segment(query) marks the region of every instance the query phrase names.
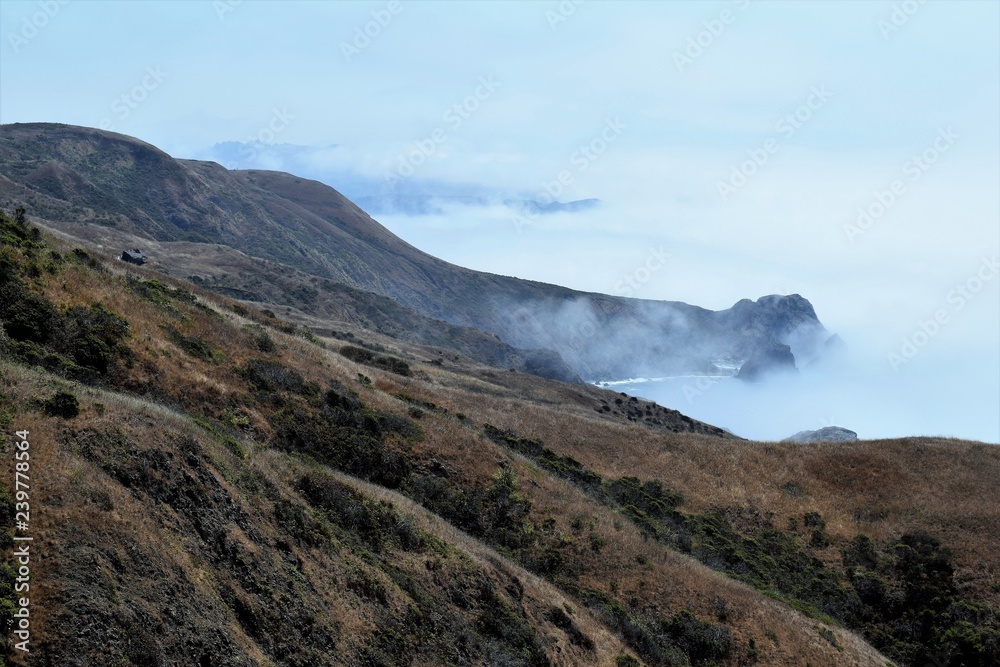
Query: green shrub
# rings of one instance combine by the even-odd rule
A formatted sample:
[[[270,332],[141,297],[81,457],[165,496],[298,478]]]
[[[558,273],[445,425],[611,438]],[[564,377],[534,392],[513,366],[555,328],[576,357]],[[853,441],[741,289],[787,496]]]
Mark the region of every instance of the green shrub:
[[[726,573],[790,604],[797,609],[816,615],[827,615],[850,624],[858,624],[865,612],[857,591],[843,586],[839,574],[805,552],[793,537],[775,529],[769,525],[753,534],[742,534],[734,528],[721,512],[699,515],[680,512],[683,497],[657,480],[642,481],[634,476],[605,480],[570,457],[556,454],[540,440],[520,437],[486,423],[483,432],[488,438],[533,460],[543,467],[574,483],[596,500],[619,511],[641,529],[644,534],[690,554],[708,566]],[[803,516],[803,522],[811,528],[812,547],[826,547],[830,540],[823,531],[825,524],[818,513],[812,512]],[[557,550],[536,555],[533,567],[545,574],[562,567]],[[642,635],[633,623],[631,631]]]
[[[351,345],[347,345],[342,347],[339,351],[341,355],[350,360],[359,363],[379,368],[404,376],[411,376],[412,372],[408,363],[401,359],[388,355],[378,355],[369,350]]]
[[[14,260],[4,254],[0,254],[0,320],[7,335],[15,341],[28,341],[41,344],[46,343],[59,323],[60,317],[59,312],[51,302],[39,295],[30,292],[20,277],[20,267]]]
[[[187,289],[172,287],[157,280],[141,280],[130,276],[127,282],[129,289],[145,300],[163,307],[171,307],[171,301],[175,300],[190,304],[194,304],[197,300],[196,296]]]
[[[695,662],[707,660],[713,660],[725,658],[731,653],[734,642],[731,630],[727,627],[699,620],[686,610],[682,610],[675,614],[668,623],[662,625],[663,630],[667,632],[672,638],[674,643],[678,646]]]
[[[642,482],[634,477],[624,477],[605,482],[603,491],[609,501],[614,504],[621,506],[633,506],[648,515],[658,520],[672,521],[680,515],[675,511],[682,501],[681,494],[665,488],[658,480]]]
[[[996,610],[963,602],[955,582],[951,552],[935,537],[922,533],[911,533],[889,542],[880,551],[868,537],[858,534],[841,552],[854,590],[862,603],[861,622],[856,625],[870,643],[899,664],[988,665],[988,656],[1000,654],[1000,633],[991,627],[999,620]]]
[[[78,366],[92,369],[102,375],[106,374],[115,359],[126,350],[121,343],[130,336],[130,328],[128,322],[120,316],[105,309],[101,303],[95,303],[87,308],[77,306],[67,309],[62,327],[56,335],[55,347],[60,351],[70,356]]]
[[[541,440],[528,438],[518,437],[512,433],[500,429],[486,422],[483,427],[484,435],[498,444],[509,448],[536,461],[540,466],[562,478],[581,486],[584,490],[592,493],[600,487],[601,477],[596,473],[587,469],[571,456],[558,454],[544,445]]]
[[[854,537],[850,543],[841,550],[844,566],[849,569],[851,568],[862,567],[872,570],[876,568],[878,564],[878,555],[873,542],[867,535],[859,534]]]
[[[342,530],[347,538],[356,537],[372,552],[381,553],[389,546],[407,551],[421,552],[427,547],[427,540],[424,532],[416,528],[409,517],[403,516],[388,502],[371,500],[348,486],[326,475],[317,472],[308,474],[299,480],[298,489],[312,506],[323,511],[329,521]]]
[[[454,525],[471,534],[512,553],[531,547],[535,543],[536,526],[527,518],[531,508],[530,502],[518,493],[518,479],[510,469],[499,469],[488,486],[477,485],[471,488],[461,488],[447,479],[431,475],[411,475],[404,488],[407,494]],[[544,557],[533,562],[536,568],[544,568]]]
[[[545,613],[545,617],[555,626],[565,632],[569,638],[571,644],[580,646],[587,650],[593,650],[595,647],[593,640],[582,632],[562,607],[553,607]]]
[[[809,543],[811,547],[818,548],[824,548],[830,545],[830,541],[829,538],[823,530],[817,528],[812,531]]]
[[[234,454],[240,458],[246,458],[247,452],[241,443],[234,437],[228,433],[225,433],[208,420],[198,417],[191,417],[193,422],[205,430],[222,443]]]
[[[386,426],[390,426],[388,416],[380,420],[380,414],[365,408],[352,412],[342,409],[327,409],[317,410],[294,403],[290,403],[274,415],[270,420],[275,429],[272,445],[280,449],[306,453],[336,468],[391,488],[398,488],[410,474],[411,465],[407,458],[398,451],[385,445],[382,441]]]
[[[318,546],[329,541],[333,536],[325,523],[312,516],[312,512],[281,498],[275,502],[274,509],[276,523],[287,533],[301,542],[311,546]]]
[[[884,579],[874,572],[862,572],[853,576],[852,583],[854,589],[863,603],[873,608],[881,608],[887,610],[892,606],[891,602],[887,600],[887,595],[889,590]]]
[[[27,223],[26,216],[26,210],[22,207],[17,207],[13,218],[0,210],[0,244],[17,248],[30,249],[39,248],[44,245],[41,241],[41,234],[39,229]]]
[[[492,586],[484,582],[479,591],[478,601],[481,609],[477,627],[484,635],[497,639],[514,653],[509,664],[518,664],[527,667],[548,667],[550,664],[535,632],[528,623],[509,606],[503,599],[498,596]]]
[[[261,359],[249,359],[241,366],[237,368],[237,372],[249,383],[254,390],[262,392],[275,392],[284,391],[305,396],[317,396],[319,392],[319,387],[312,383],[307,383],[298,371],[291,369],[276,361]]]
[[[275,352],[277,347],[273,339],[264,327],[258,324],[254,324],[245,328],[255,347],[261,352],[270,354]]]
[[[43,410],[47,415],[60,417],[68,419],[73,418],[79,415],[80,409],[78,399],[74,394],[60,390],[51,397],[42,403]]]
[[[30,291],[19,275],[19,265],[9,256],[0,253],[0,321],[11,342],[6,347],[7,354],[21,362],[41,366],[46,369],[80,381],[93,382],[108,373],[115,360],[127,355],[127,349],[122,343],[130,334],[128,322],[123,318],[107,310],[98,302],[88,307],[72,306],[61,312],[47,299]]]
[[[173,327],[164,325],[164,329],[169,339],[182,350],[193,357],[206,361],[216,361],[222,354],[214,350],[199,337],[182,333]]]
[[[568,585],[570,590],[589,607],[602,616],[609,628],[618,634],[647,664],[674,667],[689,667],[691,663],[680,647],[674,644],[672,635],[664,630],[664,626],[670,623],[652,612],[631,611],[609,594],[598,589],[584,588]]]

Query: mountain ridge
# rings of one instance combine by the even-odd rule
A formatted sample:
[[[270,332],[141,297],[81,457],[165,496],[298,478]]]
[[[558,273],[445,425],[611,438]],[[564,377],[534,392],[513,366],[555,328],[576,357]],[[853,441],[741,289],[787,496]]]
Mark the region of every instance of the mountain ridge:
[[[754,355],[788,360],[789,338],[807,338],[813,351],[829,336],[808,301],[775,296],[782,308],[770,308],[771,296],[722,311],[711,311],[680,302],[638,300],[593,293],[462,268],[426,254],[391,233],[328,185],[284,173],[256,170],[230,171],[216,163],[176,159],[146,143],[117,134],[86,128],[48,124],[5,125],[0,133],[0,204],[28,206],[33,214],[64,230],[90,222],[147,239],[147,245],[179,241],[228,245],[249,255],[278,262],[316,276],[387,297],[427,317],[496,334],[507,345],[521,349],[550,349],[562,357],[575,374],[593,380],[706,369],[717,359],[748,359]],[[794,363],[805,361],[793,353]]]

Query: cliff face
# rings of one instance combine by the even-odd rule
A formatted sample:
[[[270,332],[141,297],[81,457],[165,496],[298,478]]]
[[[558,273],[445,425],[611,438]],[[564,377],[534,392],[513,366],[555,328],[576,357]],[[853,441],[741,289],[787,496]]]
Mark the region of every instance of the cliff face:
[[[127,247],[140,246],[157,268],[178,276],[199,278],[206,287],[251,300],[264,300],[320,316],[330,315],[339,307],[323,297],[320,280],[386,297],[422,316],[442,323],[435,340],[447,339],[448,324],[481,330],[520,350],[550,349],[566,362],[531,363],[552,377],[598,379],[702,370],[718,359],[744,360],[787,343],[796,359],[800,349],[812,355],[827,336],[808,301],[799,296],[769,296],[716,312],[679,302],[637,300],[575,291],[557,286],[469,270],[429,256],[398,238],[331,187],[284,173],[260,171],[228,171],[216,163],[174,159],[149,144],[121,135],[87,128],[49,124],[4,125],[0,140],[0,206],[26,206],[30,213],[69,233]],[[220,246],[275,263],[224,271],[213,268]],[[528,353],[519,354],[518,367],[526,370]],[[482,358],[507,355],[484,349]],[[346,319],[363,322],[355,308]],[[477,345],[466,345],[462,350],[477,355]],[[182,256],[172,250],[177,243],[185,244]]]

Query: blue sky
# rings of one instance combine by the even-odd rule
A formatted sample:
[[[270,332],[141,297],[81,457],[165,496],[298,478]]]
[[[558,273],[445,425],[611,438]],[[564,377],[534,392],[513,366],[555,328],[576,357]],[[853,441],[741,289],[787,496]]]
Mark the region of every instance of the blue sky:
[[[744,297],[799,292],[811,300],[824,323],[901,385],[938,386],[961,399],[953,409],[977,413],[981,431],[1000,441],[1000,277],[990,268],[1000,245],[1000,2],[521,2],[142,2],[5,2],[0,2],[0,122],[52,121],[111,128],[150,142],[177,157],[216,159],[229,166],[285,169],[326,181],[354,198],[378,197],[403,162],[413,167],[394,187],[435,199],[431,215],[379,209],[374,216],[412,244],[459,265],[589,290],[724,308]],[[549,190],[561,201],[598,198],[602,205],[579,212],[526,217],[511,201],[545,201]],[[891,361],[914,338],[923,345],[902,366]],[[947,320],[924,342],[919,332],[943,309]],[[641,269],[657,251],[671,258],[651,275]],[[957,309],[956,289],[977,287]]]

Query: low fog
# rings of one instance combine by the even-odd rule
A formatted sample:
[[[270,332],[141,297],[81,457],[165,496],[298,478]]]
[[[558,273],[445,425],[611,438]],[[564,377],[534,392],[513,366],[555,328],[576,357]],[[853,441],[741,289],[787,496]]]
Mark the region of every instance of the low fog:
[[[773,379],[758,387],[724,380],[690,402],[683,394],[650,397],[745,436],[776,438],[834,423],[869,437],[940,434],[1000,441],[1000,279],[995,265],[999,246],[1000,88],[996,3],[927,3],[897,32],[877,29],[893,9],[881,3],[738,3],[738,21],[694,62],[679,65],[674,54],[720,10],[701,3],[585,3],[566,21],[551,25],[534,3],[436,7],[417,3],[369,50],[350,61],[299,56],[282,86],[260,86],[260,74],[315,43],[326,43],[333,14],[346,34],[368,14],[343,2],[315,6],[316,20],[275,31],[287,19],[258,3],[245,3],[233,20],[258,22],[276,35],[295,35],[292,44],[252,50],[223,97],[211,74],[169,58],[177,42],[170,32],[150,42],[148,62],[164,62],[171,78],[116,127],[181,157],[213,159],[231,168],[272,168],[324,181],[359,203],[389,229],[419,249],[461,266],[616,296],[683,302],[714,310],[770,294],[800,294],[811,302],[825,328],[844,339],[849,357],[828,368],[804,368],[796,378]],[[109,51],[91,70],[103,72],[102,83],[82,92],[64,67],[68,55],[53,50],[49,94],[73,90],[74,99],[50,101],[62,121],[97,126],[118,94],[135,84],[128,64]],[[4,121],[38,120],[38,98],[14,93],[0,107]],[[54,44],[74,55],[107,22],[95,13],[93,29],[49,33]],[[456,68],[452,52],[426,46],[428,33],[445,45],[464,44],[486,11],[491,20]],[[599,200],[592,208],[527,213],[509,202],[565,203]],[[36,76],[0,61],[4,90],[29,89]],[[225,41],[203,40],[202,51],[185,51],[199,63],[225,60]],[[555,329],[574,326],[555,312],[536,318]],[[204,100],[205,109],[192,117],[190,99]]]
[[[694,392],[677,382],[625,386],[626,390],[752,439],[781,439],[798,431],[838,424],[866,438],[941,435],[1000,442],[1000,274],[997,263],[999,209],[994,195],[997,164],[963,143],[877,220],[858,228],[859,210],[869,208],[889,175],[906,163],[907,148],[870,163],[807,151],[786,154],[723,205],[711,187],[727,159],[717,152],[674,150],[670,155],[624,143],[589,168],[559,195],[561,203],[596,198],[600,204],[582,211],[532,215],[506,201],[545,201],[544,167],[512,184],[510,174],[473,183],[454,178],[451,192],[437,181],[414,178],[409,190],[442,193],[419,212],[375,212],[376,219],[411,244],[437,257],[469,268],[561,285],[578,290],[648,300],[677,301],[720,311],[745,298],[798,293],[811,302],[822,325],[845,341],[846,355],[834,363],[802,368],[800,374],[753,385],[738,381],[701,381]],[[593,317],[572,303],[547,308],[543,303],[526,307],[531,329],[547,329],[553,341],[577,341],[565,356],[584,375],[603,368],[582,357],[648,342],[633,340],[638,334],[619,329],[596,341],[588,334]],[[327,182],[357,201],[377,194],[382,183],[371,174],[349,171],[343,160],[304,162],[312,150],[260,150],[257,160]],[[589,379],[626,380],[596,371]],[[525,304],[497,304],[503,308],[525,310]],[[427,177],[444,177],[428,165]]]
[[[913,435],[954,437],[1000,443],[997,409],[1000,399],[996,381],[987,373],[970,372],[970,369],[998,369],[996,350],[958,352],[946,349],[921,351],[909,365],[894,373],[884,357],[855,349],[842,356],[835,364],[810,366],[796,374],[773,375],[756,384],[729,378],[687,377],[664,382],[631,383],[610,388],[647,398],[744,437],[757,440],[780,440],[802,430],[814,430],[827,426],[841,426],[857,432],[861,439],[893,438]]]
[[[844,350],[824,363],[804,364],[796,375],[772,377],[754,384],[729,378],[698,378],[616,386],[617,390],[646,398],[751,439],[782,439],[800,431],[835,425],[855,430],[861,438],[887,438],[919,435],[956,437],[1000,443],[1000,322],[994,229],[965,227],[964,238],[952,238],[947,246],[919,245],[912,235],[901,233],[901,225],[927,225],[926,216],[896,217],[882,232],[851,245],[837,225],[808,225],[809,234],[773,235],[770,246],[750,238],[761,231],[759,225],[734,226],[713,245],[690,237],[686,225],[660,236],[616,232],[614,225],[623,213],[614,200],[584,214],[543,216],[518,235],[503,207],[454,207],[432,216],[379,216],[382,222],[418,247],[465,266],[619,296],[682,301],[715,310],[726,309],[742,298],[756,299],[767,294],[799,293],[811,301],[822,324],[844,341]],[[534,317],[571,336],[587,320],[574,305]],[[665,251],[670,260],[656,271],[641,270]],[[632,203],[632,217],[657,215]],[[606,342],[610,347],[630,340],[626,335]],[[794,213],[782,210],[773,224]],[[747,209],[747,220],[761,219]]]

